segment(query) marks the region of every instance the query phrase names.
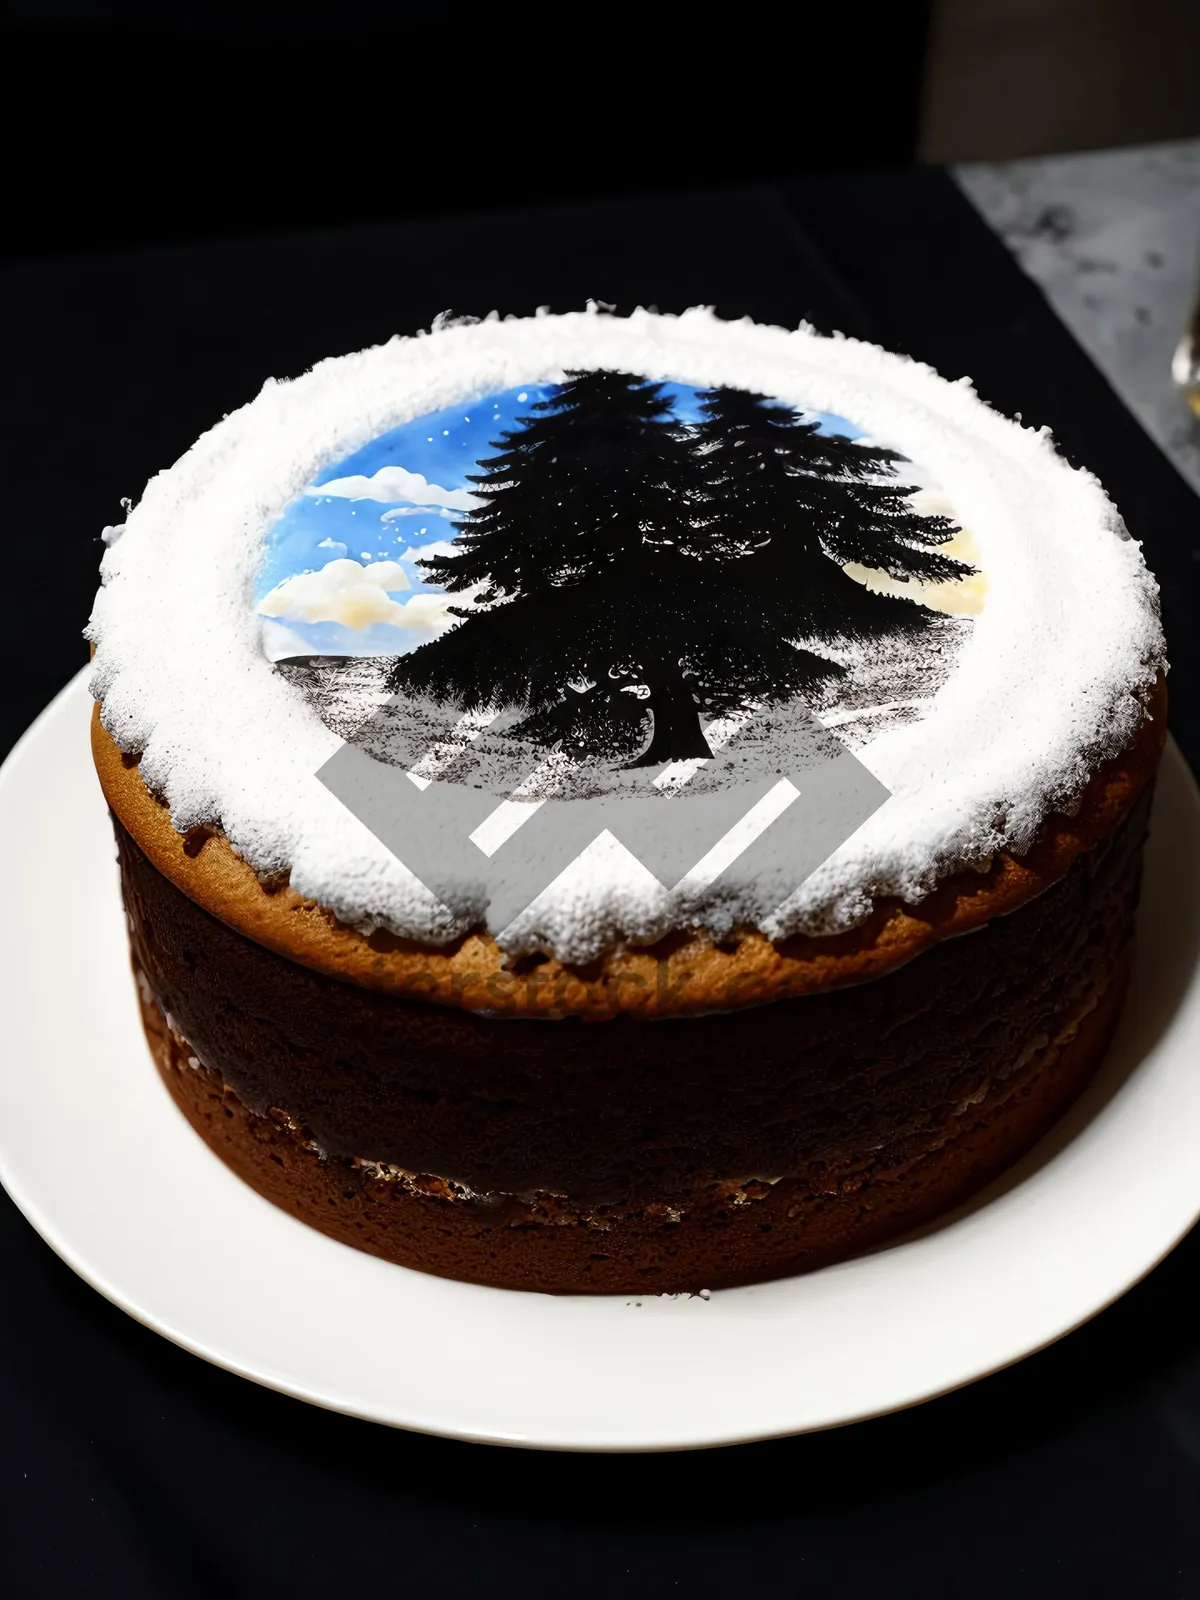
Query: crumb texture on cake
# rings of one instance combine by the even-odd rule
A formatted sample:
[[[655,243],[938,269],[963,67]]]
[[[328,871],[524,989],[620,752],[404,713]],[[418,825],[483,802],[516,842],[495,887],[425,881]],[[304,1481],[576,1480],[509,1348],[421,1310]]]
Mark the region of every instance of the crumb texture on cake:
[[[1130,747],[1146,719],[1164,665],[1155,584],[1098,481],[1061,460],[1047,434],[1000,418],[963,383],[857,341],[720,320],[699,308],[678,317],[587,313],[454,325],[322,363],[292,382],[271,383],[151,482],[122,528],[110,530],[90,636],[96,648],[92,682],[107,733],[121,753],[139,757],[138,780],[164,802],[179,838],[207,828],[264,883],[284,881],[299,904],[322,907],[343,926],[425,946],[449,946],[480,926],[511,956],[540,951],[575,966],[685,929],[703,935],[756,932],[765,948],[798,937],[842,937],[888,902],[917,904],[954,875],[1033,851],[1052,816],[1071,813],[1100,769]],[[891,727],[856,752],[891,798],[783,900],[775,878],[748,879],[707,898],[664,888],[619,848],[588,851],[505,929],[489,927],[489,907],[504,887],[464,855],[462,876],[433,895],[315,777],[341,741],[264,653],[250,598],[271,521],[328,464],[405,420],[518,383],[553,382],[579,368],[612,369],[697,386],[732,386],[845,417],[934,472],[976,542],[988,592],[956,664],[921,720]]]
[[[567,1293],[688,1293],[817,1269],[917,1229],[964,1202],[1031,1148],[1074,1101],[1098,1067],[1119,1018],[1129,966],[1123,958],[1050,1037],[1042,1035],[1004,1078],[982,1083],[946,1113],[933,1138],[907,1155],[887,1147],[812,1166],[803,1174],[775,1179],[745,1177],[697,1183],[684,1200],[584,1206],[567,1195],[545,1191],[522,1196],[478,1195],[460,1183],[386,1163],[326,1155],[303,1125],[277,1106],[254,1112],[162,1013],[144,976],[140,983],[145,1030],[160,1074],[184,1116],[215,1153],[256,1191],[295,1217],[344,1243],[409,1268],[504,1288]]]

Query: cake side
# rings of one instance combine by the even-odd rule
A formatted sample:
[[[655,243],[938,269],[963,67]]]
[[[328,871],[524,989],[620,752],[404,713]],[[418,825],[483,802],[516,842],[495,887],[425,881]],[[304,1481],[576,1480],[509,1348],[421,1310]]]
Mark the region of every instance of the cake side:
[[[949,1125],[942,1146],[899,1166],[829,1168],[814,1179],[745,1180],[713,1185],[684,1215],[669,1205],[648,1205],[633,1213],[612,1209],[580,1213],[550,1196],[480,1208],[443,1179],[370,1163],[324,1159],[284,1113],[253,1114],[219,1076],[200,1066],[188,1042],[171,1033],[155,1006],[144,1006],[146,1031],[160,1075],[187,1121],[232,1171],[284,1211],[342,1243],[412,1269],[502,1288],[565,1293],[693,1293],[816,1269],[893,1240],[922,1226],[970,1198],[1027,1152],[1078,1097],[1101,1062],[1120,1015],[1126,980],[1121,970],[1089,1013],[1030,1060],[1006,1092],[968,1107]]]
[[[194,1127],[255,1188],[325,1231],[406,1265],[508,1286],[596,1291],[689,1289],[816,1266],[917,1225],[965,1197],[1041,1137],[1097,1066],[1120,1009],[1151,791],[1148,786],[1119,825],[1042,895],[964,938],[946,940],[897,971],[867,984],[775,1002],[740,1014],[659,1021],[547,1022],[484,1018],[359,989],[299,966],[234,933],[178,893],[118,827],[124,890],[148,1033],[168,1086]]]

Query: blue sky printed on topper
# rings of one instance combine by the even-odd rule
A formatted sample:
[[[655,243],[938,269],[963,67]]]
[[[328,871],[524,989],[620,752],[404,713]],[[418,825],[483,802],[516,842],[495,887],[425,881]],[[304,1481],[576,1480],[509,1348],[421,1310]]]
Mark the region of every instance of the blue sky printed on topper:
[[[264,651],[272,661],[307,656],[405,655],[454,625],[448,606],[464,604],[465,595],[447,596],[439,586],[427,583],[417,562],[423,557],[450,553],[456,524],[475,503],[468,475],[477,473],[503,432],[515,427],[536,403],[556,394],[558,384],[528,384],[421,417],[392,429],[323,471],[284,510],[268,532],[253,599],[262,621]],[[664,382],[663,395],[673,399],[675,419],[686,424],[701,420],[698,389]],[[815,412],[805,414],[825,431],[857,440],[864,431],[841,417]]]

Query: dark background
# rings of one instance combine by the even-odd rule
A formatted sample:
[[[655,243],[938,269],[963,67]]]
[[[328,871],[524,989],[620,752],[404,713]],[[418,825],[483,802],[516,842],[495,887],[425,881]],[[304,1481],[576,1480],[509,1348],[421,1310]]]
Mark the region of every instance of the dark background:
[[[1101,474],[1161,578],[1173,663],[1173,727],[1194,763],[1200,758],[1200,657],[1195,640],[1198,503],[944,174],[914,160],[930,130],[930,80],[945,8],[815,19],[806,11],[671,22],[653,39],[608,14],[547,14],[522,42],[460,15],[382,33],[369,21],[246,23],[216,8],[176,10],[43,6],[9,16],[3,65],[9,258],[0,270],[4,385],[0,397],[11,603],[4,610],[0,748],[81,663],[101,526],[219,415],[317,358],[427,325],[438,311],[573,309],[591,294],[627,307],[713,302],[722,315],[843,329],[930,360],[952,378],[968,371],[997,407],[1051,426],[1067,455]],[[1049,1352],[913,1412],[806,1439],[661,1458],[548,1457],[408,1436],[313,1410],[208,1367],[133,1323],[70,1275],[5,1200],[0,1206],[0,1585],[23,1595],[230,1596],[382,1589],[590,1594],[780,1590],[790,1596],[1200,1596],[1200,1342],[1191,1308],[1200,1250],[1194,1235],[1116,1306]]]
[[[675,14],[632,26],[605,9],[546,7],[516,26],[504,10],[344,5],[319,18],[285,9],[270,17],[238,4],[65,6],[44,0],[10,8],[6,45],[8,211],[19,223],[9,248],[31,253],[467,211],[658,189],[707,188],[800,172],[908,161],[916,146],[928,6],[906,0],[879,9],[848,56],[845,23],[818,6],[761,16],[750,30]]]
[[[353,0],[323,6],[229,0],[0,0],[0,123],[8,252],[39,253],[503,207],[545,200],[743,183],[810,172],[905,163],[995,159],[1189,136],[1200,132],[1200,8],[1191,0],[892,0],[888,5],[807,5],[755,10],[431,7]]]

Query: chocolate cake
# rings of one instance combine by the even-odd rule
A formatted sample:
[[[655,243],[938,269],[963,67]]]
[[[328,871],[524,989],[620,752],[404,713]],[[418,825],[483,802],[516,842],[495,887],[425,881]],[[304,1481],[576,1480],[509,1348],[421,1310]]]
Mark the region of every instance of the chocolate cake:
[[[224,1162],[262,1194],[326,1234],[409,1267],[503,1287],[577,1292],[692,1291],[816,1267],[900,1235],[966,1198],[1033,1144],[1079,1092],[1101,1059],[1121,1011],[1153,777],[1165,735],[1164,665],[1153,579],[1096,480],[1061,461],[1047,436],[997,417],[965,385],[855,341],[719,321],[707,312],[616,317],[596,310],[564,317],[453,322],[268,386],[154,481],[108,545],[93,622],[96,766],[114,818],[135,975],[150,1049],[178,1107]]]

